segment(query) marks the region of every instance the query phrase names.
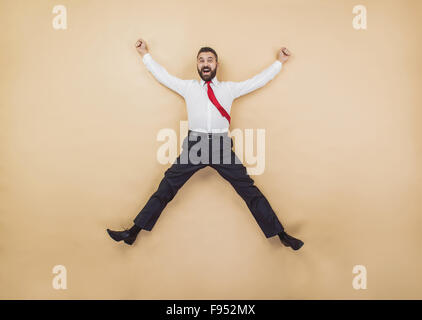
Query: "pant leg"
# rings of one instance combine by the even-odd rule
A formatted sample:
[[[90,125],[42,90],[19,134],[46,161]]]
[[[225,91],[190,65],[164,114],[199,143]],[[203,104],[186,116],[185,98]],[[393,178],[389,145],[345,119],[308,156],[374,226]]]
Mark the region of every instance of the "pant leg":
[[[166,205],[172,200],[178,191],[193,174],[207,165],[201,163],[197,164],[192,164],[190,160],[188,161],[181,160],[185,156],[188,151],[191,144],[186,141],[186,138],[184,142],[184,147],[182,152],[175,161],[170,168],[165,171],[164,176],[159,185],[157,190],[150,198],[144,207],[134,219],[135,224],[145,230],[151,231]]]
[[[284,229],[277,216],[270,205],[268,201],[247,173],[246,168],[232,150],[233,142],[231,140],[231,160],[229,164],[223,163],[229,161],[220,161],[220,163],[213,163],[211,166],[225,179],[231,184],[239,195],[243,198],[256,221],[267,238],[274,236]]]

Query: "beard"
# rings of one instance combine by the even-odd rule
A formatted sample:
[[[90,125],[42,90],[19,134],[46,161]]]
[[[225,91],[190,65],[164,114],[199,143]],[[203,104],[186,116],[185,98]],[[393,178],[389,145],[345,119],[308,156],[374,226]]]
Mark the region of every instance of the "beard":
[[[202,80],[207,81],[208,81],[214,78],[216,74],[217,70],[217,65],[216,68],[209,73],[210,74],[204,75],[202,71],[202,70],[197,69],[198,73]]]

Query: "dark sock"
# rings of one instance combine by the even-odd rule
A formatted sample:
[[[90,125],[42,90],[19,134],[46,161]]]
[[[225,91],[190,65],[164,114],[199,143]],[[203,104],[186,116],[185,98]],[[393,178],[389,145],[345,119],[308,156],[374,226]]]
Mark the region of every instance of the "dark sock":
[[[129,231],[132,235],[136,235],[140,232],[142,228],[138,226],[135,223],[129,230]]]

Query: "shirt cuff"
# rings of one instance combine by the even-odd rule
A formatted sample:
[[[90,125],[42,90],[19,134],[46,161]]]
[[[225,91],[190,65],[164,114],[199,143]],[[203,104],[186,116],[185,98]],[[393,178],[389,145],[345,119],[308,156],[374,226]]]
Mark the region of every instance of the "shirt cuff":
[[[142,58],[143,63],[146,64],[153,58],[151,56],[150,53],[146,53]]]
[[[282,62],[278,60],[277,59],[274,63],[274,65],[275,65],[280,68],[282,67]]]

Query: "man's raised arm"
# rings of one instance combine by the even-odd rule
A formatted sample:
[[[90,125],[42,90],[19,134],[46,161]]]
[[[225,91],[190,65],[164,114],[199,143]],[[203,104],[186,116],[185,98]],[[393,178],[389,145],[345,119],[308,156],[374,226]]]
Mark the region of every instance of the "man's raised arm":
[[[138,52],[142,57],[143,62],[147,68],[158,81],[167,87],[184,97],[190,80],[183,80],[176,77],[168,73],[166,69],[155,61],[151,56],[146,45],[146,43],[143,39],[139,39],[136,43],[135,46]]]
[[[239,82],[233,82],[229,81],[230,90],[234,99],[244,95],[262,87],[276,76],[280,71],[282,67],[282,64],[286,62],[291,54],[287,48],[283,47],[278,51],[277,56],[277,60],[267,68],[258,74],[251,78],[247,80]]]

